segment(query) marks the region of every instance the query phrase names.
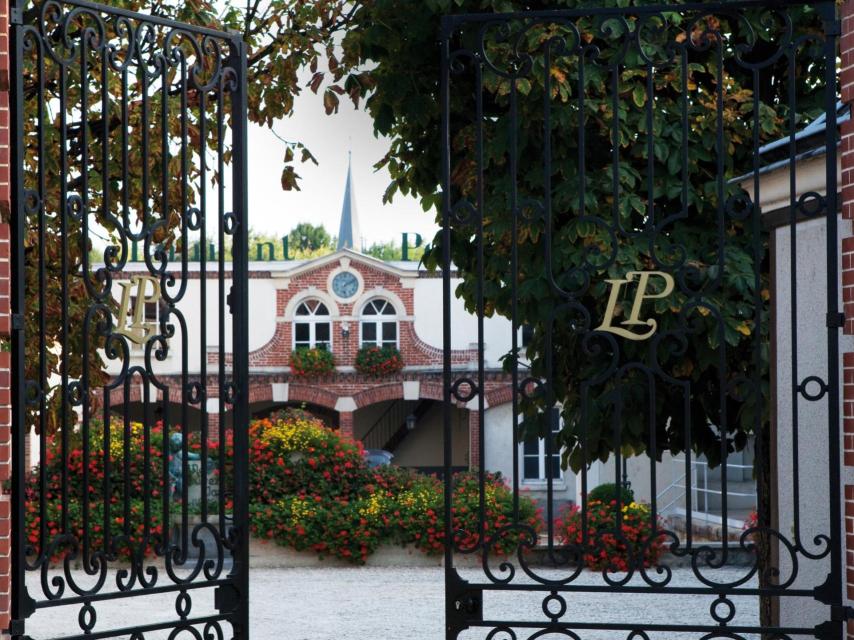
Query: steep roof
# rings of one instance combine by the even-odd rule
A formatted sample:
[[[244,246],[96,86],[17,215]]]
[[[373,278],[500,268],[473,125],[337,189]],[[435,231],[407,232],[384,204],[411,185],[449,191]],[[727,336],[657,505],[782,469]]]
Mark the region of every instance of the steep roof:
[[[358,216],[352,174],[352,156],[348,162],[348,167],[341,218],[339,228],[337,250],[348,249],[359,251],[361,250],[361,237],[358,220]]]

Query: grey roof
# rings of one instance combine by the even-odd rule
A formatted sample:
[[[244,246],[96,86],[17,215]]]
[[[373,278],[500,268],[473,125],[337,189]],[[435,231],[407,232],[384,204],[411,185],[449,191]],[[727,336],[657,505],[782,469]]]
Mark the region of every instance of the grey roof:
[[[338,236],[337,251],[346,248],[361,251],[361,240],[353,181],[352,176],[352,160],[351,156],[348,162],[348,167],[341,218]]]
[[[798,141],[809,138],[824,132],[826,128],[826,113],[823,113],[808,125],[795,134],[795,140]],[[759,147],[759,151],[760,155],[767,153],[790,144],[791,138],[789,135]],[[837,124],[840,125],[851,119],[851,109],[841,101],[837,101]]]
[[[822,113],[819,117],[795,134],[795,142],[804,142],[807,149],[799,152],[792,158],[787,155],[781,158],[772,152],[779,150],[784,150],[791,142],[791,136],[786,136],[761,146],[758,152],[760,157],[769,154],[778,158],[764,165],[759,169],[758,174],[763,175],[789,165],[793,159],[795,163],[803,160],[822,155],[826,153],[826,145],[820,138],[826,130],[826,113]],[[851,108],[841,101],[837,101],[837,125],[840,126],[851,119]],[[752,171],[729,180],[728,183],[738,183],[750,178],[754,175]],[[817,145],[811,148],[808,142],[811,138],[818,141]]]

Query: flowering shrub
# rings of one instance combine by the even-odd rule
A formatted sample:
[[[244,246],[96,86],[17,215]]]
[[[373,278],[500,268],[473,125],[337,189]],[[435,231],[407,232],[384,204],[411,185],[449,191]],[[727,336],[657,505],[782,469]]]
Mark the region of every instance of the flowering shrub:
[[[617,521],[616,500],[606,503],[589,499],[587,513],[586,545],[580,506],[572,505],[555,522],[555,527],[562,544],[583,546],[583,561],[588,568],[595,570],[613,570],[623,572],[639,567],[641,559],[644,567],[655,566],[663,552],[664,540],[653,525],[650,507],[644,503],[633,502],[622,506],[621,536],[617,536]]]
[[[318,420],[302,412],[289,411],[269,419],[254,421],[251,427],[251,525],[254,534],[285,546],[361,563],[382,544],[413,545],[427,554],[438,554],[444,550],[443,485],[437,478],[390,466],[368,468],[361,444],[345,440]],[[460,545],[477,543],[479,499],[477,475],[466,473],[456,476],[454,498],[454,530],[472,532],[456,542]],[[487,477],[485,532],[489,535],[510,521],[512,514],[512,493],[499,476]],[[524,495],[520,500],[520,516],[538,531],[540,519],[533,502]],[[500,538],[492,548],[495,554],[510,553],[518,544],[518,532]]]
[[[485,504],[484,535],[487,542],[492,536],[496,536],[490,547],[492,555],[506,555],[514,551],[521,540],[529,537],[517,529],[506,534],[502,533],[502,528],[511,524],[513,512],[513,494],[499,474],[487,474],[485,485]],[[454,515],[454,531],[458,532],[455,541],[458,547],[465,550],[476,546],[480,538],[479,526],[480,502],[479,478],[477,472],[463,472],[455,476],[452,500],[452,511]],[[519,507],[519,523],[526,525],[538,533],[542,528],[541,512],[529,497],[520,494]]]
[[[153,555],[153,549],[163,543],[163,494],[172,490],[168,476],[164,480],[163,459],[170,456],[167,443],[164,451],[163,425],[157,422],[148,430],[148,452],[144,446],[146,438],[142,423],[129,423],[125,439],[125,425],[121,422],[111,423],[109,430],[109,448],[106,456],[104,451],[105,429],[101,423],[92,420],[89,431],[88,461],[84,457],[83,434],[78,430],[67,432],[67,461],[63,462],[63,439],[59,433],[46,438],[45,459],[28,474],[26,488],[26,520],[28,541],[38,552],[41,544],[49,545],[65,531],[81,542],[86,532],[91,550],[127,557],[138,548],[146,555]],[[216,461],[219,454],[219,442],[209,442],[208,452],[213,474],[217,474]],[[188,439],[188,451],[198,453],[201,449],[199,434],[195,433]],[[181,500],[172,495],[169,505],[170,512],[181,512]],[[54,557],[58,557],[71,546],[60,545],[52,550]],[[64,514],[62,506],[63,477],[66,481],[67,499]],[[84,508],[88,508],[89,532],[83,530]],[[105,481],[105,460],[109,460],[110,478],[109,487]],[[104,549],[105,530],[109,530],[110,548]],[[41,494],[40,485],[42,473],[45,481],[45,492]],[[230,457],[232,442],[228,437],[226,453]],[[144,495],[150,496],[148,513],[145,508]],[[88,492],[84,481],[84,471],[88,471]],[[125,470],[129,481],[128,487],[124,483]],[[180,427],[170,427],[172,432],[180,431]],[[215,511],[219,505],[211,504],[211,511]],[[83,494],[88,493],[88,504]]]
[[[753,509],[745,520],[742,528],[746,531],[747,530],[756,528],[760,526],[759,519],[758,511],[755,509]]]
[[[320,348],[298,348],[292,352],[290,363],[293,374],[298,377],[318,377],[327,375],[334,371],[335,366],[334,357],[330,351]]]
[[[404,363],[402,357],[398,349],[393,346],[364,346],[357,353],[355,361],[355,367],[358,372],[367,375],[379,377],[393,374],[398,372],[403,369]]]
[[[390,466],[369,468],[361,443],[345,439],[307,412],[291,410],[250,423],[250,522],[253,534],[286,546],[361,563],[382,544],[412,545],[430,555],[444,550],[443,485],[437,478]],[[152,426],[146,435],[141,424],[131,423],[126,434],[123,422],[110,425],[107,452],[104,427],[91,423],[88,460],[84,460],[83,440],[79,431],[67,432],[67,461],[64,465],[62,437],[48,437],[45,460],[27,478],[27,522],[29,542],[38,551],[56,541],[65,530],[81,542],[87,534],[91,550],[103,552],[107,531],[110,542],[107,554],[125,558],[138,553],[151,555],[164,545],[164,493],[173,491],[164,469],[171,456],[161,423]],[[486,476],[484,533],[494,555],[508,554],[517,548],[521,532],[501,530],[511,522],[513,511],[512,492],[498,475]],[[478,475],[464,472],[454,477],[453,510],[457,545],[470,549],[480,542]],[[532,500],[522,495],[519,501],[520,521],[538,531],[542,523]],[[209,442],[208,451],[213,474],[218,471],[219,442]],[[169,496],[167,520],[183,509],[179,496]],[[230,431],[223,447],[229,461],[225,466],[227,481],[233,470],[230,460],[233,445]],[[191,433],[186,443],[190,452],[201,453],[199,433]],[[71,542],[49,549],[55,559],[71,548]],[[39,500],[42,472],[46,484],[44,511]],[[88,508],[89,532],[83,532],[83,508]],[[85,500],[84,469],[88,470],[88,504]],[[62,511],[63,476],[66,480],[67,501]],[[105,461],[109,464],[111,482],[105,483]],[[208,505],[211,514],[219,510],[215,501]],[[126,470],[129,481],[127,488],[123,480]],[[151,497],[146,510],[144,495]]]

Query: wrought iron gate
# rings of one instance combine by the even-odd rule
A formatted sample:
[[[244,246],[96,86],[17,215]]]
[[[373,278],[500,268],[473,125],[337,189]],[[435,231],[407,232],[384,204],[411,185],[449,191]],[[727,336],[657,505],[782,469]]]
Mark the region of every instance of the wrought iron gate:
[[[16,5],[12,13],[13,149],[13,356],[13,637],[247,638],[248,630],[246,130],[245,50],[241,37],[79,0],[46,0]]]
[[[843,638],[840,490],[839,304],[837,215],[837,21],[834,2],[740,2],[447,16],[442,25],[443,264],[444,268],[446,527],[446,638],[481,638]],[[449,474],[454,458],[450,415],[454,404],[477,414],[469,452],[476,470],[475,497]],[[479,358],[474,368],[452,360],[457,314],[452,297],[461,297],[478,318]],[[499,359],[486,340],[493,314],[506,317],[513,350]],[[756,483],[755,515],[738,512],[735,496]],[[511,517],[500,501],[502,480],[512,489]],[[591,492],[605,474],[613,486]],[[712,474],[715,486],[697,481]]]

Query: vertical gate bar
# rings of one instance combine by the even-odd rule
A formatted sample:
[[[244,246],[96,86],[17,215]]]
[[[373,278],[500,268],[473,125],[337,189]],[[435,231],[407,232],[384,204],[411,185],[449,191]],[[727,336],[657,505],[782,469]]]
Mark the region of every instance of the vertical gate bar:
[[[26,221],[24,216],[23,185],[23,25],[13,25],[11,29],[10,58],[11,89],[9,121],[13,130],[10,135],[11,187],[10,191],[12,223],[11,244],[11,297],[10,302],[12,317],[11,350],[11,399],[12,403],[11,422],[12,455],[11,474],[12,485],[11,534],[11,617],[9,630],[13,638],[21,638],[24,633],[24,620],[29,614],[26,599],[24,552],[26,547],[25,528],[25,433],[24,331],[22,325],[14,320],[23,317],[25,303],[24,252],[24,233]],[[21,11],[25,0],[10,0],[10,12]]]
[[[797,313],[798,291],[798,270],[791,265],[796,265],[798,252],[796,231],[797,225],[797,146],[796,77],[796,50],[792,50],[789,56],[789,65],[790,83],[788,96],[790,113],[789,158],[790,173],[789,178],[790,200],[789,232],[790,270],[789,284],[790,328],[791,378],[791,421],[792,493],[793,535],[795,545],[799,548],[801,544],[800,519],[800,502],[798,453],[800,445],[799,426],[800,394],[798,390],[799,365],[798,358],[798,318]],[[771,513],[767,506],[764,512]],[[770,500],[774,501],[774,496],[769,496]]]
[[[248,398],[249,390],[248,367],[248,274],[247,251],[248,234],[247,145],[247,95],[246,78],[247,72],[246,47],[240,35],[234,35],[232,61],[237,74],[237,88],[232,98],[233,118],[233,170],[234,174],[233,205],[237,222],[233,239],[233,276],[232,285],[233,307],[237,312],[233,320],[233,377],[237,385],[233,410],[234,492],[234,518],[237,531],[237,548],[234,552],[233,578],[240,598],[234,616],[235,640],[249,640],[249,594],[248,507],[249,493],[248,470]]]
[[[510,205],[512,218],[511,235],[511,347],[513,355],[511,375],[511,413],[512,417],[511,432],[512,460],[513,523],[519,523],[519,503],[520,477],[524,472],[520,465],[524,463],[524,458],[520,463],[519,446],[519,349],[518,290],[519,271],[518,266],[518,239],[519,235],[518,200],[518,109],[517,79],[511,79],[510,96],[509,147]],[[480,429],[485,430],[485,421]]]
[[[478,460],[479,512],[478,543],[482,548],[484,562],[488,561],[489,548],[486,544],[486,491],[485,450],[485,387],[484,332],[485,303],[484,288],[484,218],[486,210],[484,182],[485,178],[484,129],[483,76],[484,63],[478,58],[474,63],[476,72],[475,77],[477,180],[477,247],[476,251],[477,269],[476,301],[477,325],[477,385],[478,389],[477,398],[478,433],[477,442]]]
[[[450,595],[450,581],[453,570],[453,528],[451,515],[452,501],[451,459],[452,455],[451,399],[451,312],[449,303],[451,294],[450,212],[451,206],[449,95],[450,19],[444,15],[441,30],[440,100],[442,112],[441,133],[440,139],[442,162],[442,258],[443,322],[443,451],[444,473],[444,536],[445,634],[446,640],[453,640],[454,632],[450,623],[453,611]]]
[[[819,9],[825,25],[824,55],[825,59],[825,103],[826,123],[825,134],[826,156],[826,182],[827,252],[828,376],[829,495],[830,499],[829,520],[829,532],[831,544],[829,586],[832,592],[832,605],[840,605],[842,601],[842,538],[841,534],[842,518],[840,486],[841,487],[839,380],[839,328],[831,319],[839,316],[839,279],[837,214],[838,208],[837,177],[837,86],[836,63],[837,50],[836,7],[834,2],[824,2]],[[839,620],[831,623],[833,636],[841,640],[843,636],[843,621]]]
[[[552,195],[552,151],[551,94],[552,42],[547,42],[543,51],[543,156],[542,160],[543,178],[543,200],[545,224],[543,247],[545,268],[547,276],[550,295],[554,295],[558,288],[553,268],[552,244],[553,240]],[[545,429],[544,440],[546,492],[546,518],[547,542],[549,557],[554,557],[554,489],[552,469],[554,415],[556,402],[555,385],[555,372],[553,358],[553,339],[555,330],[556,316],[553,310],[546,326],[545,340],[546,410],[542,415]]]

